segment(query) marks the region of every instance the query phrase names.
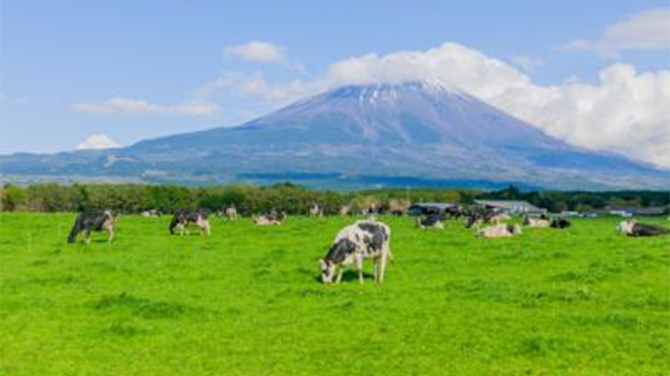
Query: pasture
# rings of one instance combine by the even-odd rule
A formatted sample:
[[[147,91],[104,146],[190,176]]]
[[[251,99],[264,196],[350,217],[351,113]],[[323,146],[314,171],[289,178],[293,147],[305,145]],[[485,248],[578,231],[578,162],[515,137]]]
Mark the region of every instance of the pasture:
[[[340,285],[321,285],[318,263],[338,230],[355,219],[337,217],[312,219],[292,217],[282,226],[253,226],[247,217],[234,223],[211,217],[212,237],[168,235],[169,217],[119,216],[116,241],[109,246],[103,233],[94,233],[91,246],[65,244],[75,214],[0,214],[0,371],[4,375],[478,375],[668,375],[670,363],[670,237],[628,239],[614,231],[619,219],[576,219],[569,230],[525,229],[521,236],[504,239],[478,239],[459,222],[448,222],[445,230],[419,231],[409,218],[381,217],[392,229],[391,248],[395,255],[383,286],[374,286],[371,262],[366,263],[367,283],[360,285],[351,271]],[[644,221],[668,226],[667,219]]]

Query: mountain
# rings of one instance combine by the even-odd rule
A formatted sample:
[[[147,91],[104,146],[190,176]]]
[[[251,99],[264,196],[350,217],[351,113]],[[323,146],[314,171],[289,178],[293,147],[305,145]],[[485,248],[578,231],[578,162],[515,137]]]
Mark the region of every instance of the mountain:
[[[610,189],[647,188],[668,189],[668,172],[617,155],[593,151],[569,145],[512,116],[469,95],[436,83],[411,82],[393,85],[380,84],[342,87],[298,102],[265,116],[236,127],[224,127],[142,141],[130,147],[103,151],[82,151],[49,155],[14,154],[0,158],[3,175],[80,176],[113,176],[154,181],[178,181],[196,183],[226,182],[243,180],[265,182],[289,180],[299,180],[306,184],[331,186],[410,185],[437,185],[494,186],[515,183],[531,187],[565,189]]]

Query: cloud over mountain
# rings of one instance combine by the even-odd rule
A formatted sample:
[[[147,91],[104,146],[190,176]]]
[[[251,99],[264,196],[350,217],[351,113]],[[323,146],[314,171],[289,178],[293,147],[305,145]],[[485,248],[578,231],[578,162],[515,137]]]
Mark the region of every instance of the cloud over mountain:
[[[257,97],[273,103],[282,104],[329,89],[349,84],[387,83],[391,84],[417,80],[436,81],[469,93],[526,121],[555,136],[579,146],[619,152],[634,158],[665,166],[670,166],[670,112],[666,111],[670,99],[670,71],[638,72],[632,64],[614,63],[600,72],[599,82],[592,84],[571,80],[559,85],[542,85],[534,83],[528,75],[501,60],[460,44],[448,42],[424,51],[402,51],[381,55],[373,53],[356,56],[332,63],[324,74],[309,80],[301,79],[275,83],[268,81],[262,73],[245,74],[238,72],[226,72],[200,89],[210,93],[217,90],[235,91],[241,95]]]

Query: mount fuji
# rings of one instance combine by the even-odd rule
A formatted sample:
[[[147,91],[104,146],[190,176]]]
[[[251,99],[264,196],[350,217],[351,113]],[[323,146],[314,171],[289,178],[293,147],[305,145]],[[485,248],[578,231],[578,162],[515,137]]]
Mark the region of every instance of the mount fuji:
[[[306,184],[326,186],[414,185],[495,187],[512,183],[546,189],[668,189],[669,172],[614,154],[590,150],[570,145],[468,94],[432,82],[410,82],[399,84],[381,84],[348,86],[329,91],[301,101],[236,127],[222,127],[142,141],[129,147],[96,151],[81,151],[44,155],[20,153],[1,157],[2,174],[6,176],[96,177],[111,176],[150,181],[175,181],[195,183],[246,181],[264,182],[298,180]]]

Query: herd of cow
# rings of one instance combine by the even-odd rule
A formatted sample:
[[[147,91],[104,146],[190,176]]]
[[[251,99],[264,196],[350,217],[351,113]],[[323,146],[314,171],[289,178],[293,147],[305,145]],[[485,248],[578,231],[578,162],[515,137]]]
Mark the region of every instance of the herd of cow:
[[[326,255],[321,261],[321,278],[323,283],[339,283],[345,267],[353,264],[358,272],[359,280],[363,284],[363,260],[372,259],[375,266],[375,282],[383,283],[387,262],[394,258],[390,248],[391,229],[387,225],[372,218],[365,220],[360,220],[343,228],[336,236]],[[483,210],[464,210],[456,208],[437,213],[426,213],[416,219],[416,227],[423,229],[443,229],[445,221],[450,218],[456,219],[464,218],[466,228],[475,228],[478,236],[486,238],[509,237],[523,233],[520,225],[506,223],[512,219],[509,215]],[[68,238],[68,243],[74,243],[80,233],[84,233],[86,242],[90,242],[91,231],[107,231],[109,243],[114,239],[115,217],[111,210],[81,212],[76,219]],[[202,236],[207,236],[211,233],[208,210],[180,210],[174,213],[169,226],[170,234],[188,234],[188,226],[197,226]],[[670,229],[661,226],[638,223],[634,220],[626,220],[617,225],[617,231],[632,237],[665,235],[670,233]],[[569,227],[571,223],[565,218],[550,218],[543,216],[536,218],[525,216],[522,224],[527,227],[542,227],[562,229]],[[286,212],[271,211],[251,218],[256,225],[281,225],[287,218]],[[234,220],[238,217],[235,207],[231,205],[222,212],[228,219]],[[310,216],[322,216],[323,212],[320,206],[315,204],[309,209]],[[481,228],[486,222],[493,226]]]

